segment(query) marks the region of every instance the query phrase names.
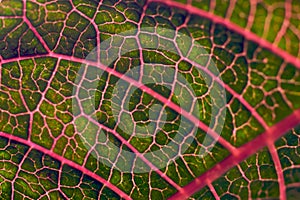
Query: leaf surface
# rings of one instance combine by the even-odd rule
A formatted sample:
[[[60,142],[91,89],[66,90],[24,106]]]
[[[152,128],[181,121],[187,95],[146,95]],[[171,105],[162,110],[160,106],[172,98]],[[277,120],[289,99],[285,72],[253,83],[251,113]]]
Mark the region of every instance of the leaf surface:
[[[160,0],[138,1],[61,1],[5,0],[0,2],[0,134],[1,198],[7,199],[185,199],[296,199],[299,195],[299,135],[300,107],[299,12],[300,8],[296,1],[218,1],[164,1]]]

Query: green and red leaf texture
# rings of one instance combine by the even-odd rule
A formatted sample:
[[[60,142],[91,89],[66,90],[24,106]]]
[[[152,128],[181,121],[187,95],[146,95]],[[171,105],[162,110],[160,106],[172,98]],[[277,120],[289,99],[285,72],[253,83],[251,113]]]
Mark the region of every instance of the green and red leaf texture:
[[[300,199],[300,13],[300,2],[296,0],[137,0],[1,0],[0,8],[0,199],[185,199]],[[121,87],[120,93],[115,94],[117,87]],[[122,104],[128,100],[128,109]]]

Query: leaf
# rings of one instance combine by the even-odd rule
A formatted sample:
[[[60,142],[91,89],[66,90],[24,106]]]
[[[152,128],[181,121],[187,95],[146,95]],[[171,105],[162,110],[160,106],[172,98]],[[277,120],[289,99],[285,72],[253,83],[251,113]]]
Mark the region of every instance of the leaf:
[[[296,1],[228,1],[224,0],[208,1],[164,1],[160,0],[138,1],[80,1],[30,1],[0,1],[0,109],[0,156],[0,196],[4,199],[212,199],[297,199],[300,193],[299,158],[300,89],[299,33],[299,6]]]

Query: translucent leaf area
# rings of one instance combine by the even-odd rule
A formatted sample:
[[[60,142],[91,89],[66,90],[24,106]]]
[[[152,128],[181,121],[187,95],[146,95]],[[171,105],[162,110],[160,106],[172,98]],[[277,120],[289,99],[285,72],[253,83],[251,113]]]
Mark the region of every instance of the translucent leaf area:
[[[185,199],[300,199],[300,4],[297,0],[98,0],[0,0],[0,199],[132,199],[136,200]]]

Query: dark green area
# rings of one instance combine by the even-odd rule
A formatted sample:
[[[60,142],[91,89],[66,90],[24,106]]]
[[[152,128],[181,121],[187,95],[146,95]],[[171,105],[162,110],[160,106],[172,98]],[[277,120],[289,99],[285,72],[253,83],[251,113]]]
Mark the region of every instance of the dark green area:
[[[45,54],[46,52],[37,38],[34,34],[22,20],[23,19],[4,19],[0,21],[0,27],[2,27],[0,33],[0,55],[5,59],[18,57],[23,56],[29,56]]]

